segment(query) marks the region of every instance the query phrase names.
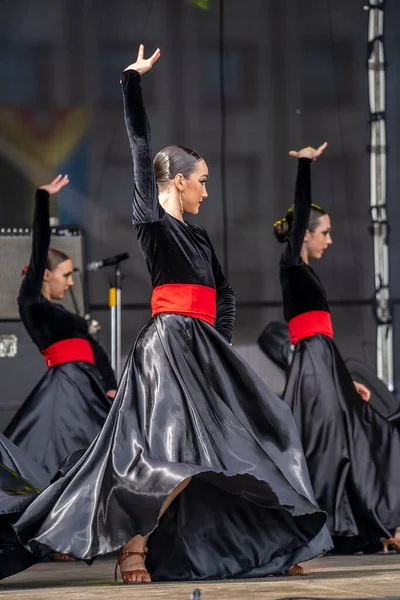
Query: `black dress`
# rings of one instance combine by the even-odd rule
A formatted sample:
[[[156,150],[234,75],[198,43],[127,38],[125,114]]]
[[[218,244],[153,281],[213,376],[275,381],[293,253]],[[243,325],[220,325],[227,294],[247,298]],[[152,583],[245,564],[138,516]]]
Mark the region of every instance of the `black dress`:
[[[35,556],[20,544],[12,528],[13,524],[37,495],[42,490],[49,484],[50,476],[28,456],[0,433],[0,578],[4,578],[27,568],[36,562]]]
[[[326,515],[316,506],[296,427],[288,407],[269,390],[229,344],[234,323],[235,307],[234,295],[221,270],[204,228],[183,223],[166,213],[159,205],[154,178],[149,129],[143,104],[138,73],[131,71],[122,75],[127,128],[133,155],[134,171],[133,222],[156,291],[166,284],[195,285],[216,291],[217,313],[215,327],[201,319],[174,313],[156,314],[142,330],[128,359],[113,407],[101,432],[77,465],[58,481],[47,488],[29,507],[15,526],[20,539],[39,556],[52,549],[89,561],[97,556],[117,550],[136,534],[150,535],[146,565],[154,580],[184,580],[283,574],[297,561],[310,559],[331,547],[331,539],[325,527]],[[164,502],[177,486],[189,477],[194,478],[159,521],[159,514]]]
[[[84,361],[71,361],[50,368],[19,409],[5,430],[4,435],[21,448],[34,461],[52,475],[64,459],[77,450],[88,447],[103,425],[112,402],[105,394],[105,390],[116,389],[117,385],[108,359],[103,349],[88,333],[88,327],[85,319],[46,299],[41,291],[50,239],[49,212],[49,193],[39,189],[36,194],[33,228],[32,251],[29,267],[20,289],[18,300],[21,319],[31,338],[42,352],[59,341],[74,339],[88,340],[93,350],[95,365]]]
[[[399,430],[379,415],[359,397],[342,358],[330,336],[319,332],[313,335],[309,335],[297,343],[283,398],[292,411],[300,434],[315,494],[320,507],[328,513],[328,525],[338,551],[350,552],[380,548],[379,538],[389,537],[400,523],[400,470],[397,463],[400,452]],[[311,267],[303,262],[300,253],[308,222],[311,202],[310,163],[309,159],[299,159],[296,187],[294,217],[290,240],[281,258],[280,273],[285,317],[290,327],[293,322],[308,315],[329,314],[329,307],[325,291],[318,277]],[[308,327],[313,330],[312,315]],[[318,331],[318,323],[313,329]]]

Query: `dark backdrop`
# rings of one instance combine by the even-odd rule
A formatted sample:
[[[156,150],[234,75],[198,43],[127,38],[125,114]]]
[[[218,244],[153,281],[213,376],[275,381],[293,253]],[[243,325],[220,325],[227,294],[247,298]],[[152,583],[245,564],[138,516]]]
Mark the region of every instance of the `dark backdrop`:
[[[268,321],[282,318],[277,265],[282,248],[272,237],[272,225],[292,202],[296,163],[287,156],[289,149],[330,142],[325,156],[313,166],[313,199],[331,213],[334,245],[317,267],[331,300],[336,338],[344,356],[356,356],[375,366],[375,325],[370,302],[373,292],[373,246],[369,232],[368,82],[366,69],[368,13],[363,10],[365,0],[112,0],[2,0],[0,22],[0,105],[5,108],[56,110],[86,109],[88,117],[85,144],[69,163],[71,188],[59,197],[53,209],[65,224],[80,224],[85,229],[89,261],[124,251],[131,252],[131,260],[124,265],[123,351],[125,355],[149,315],[150,286],[144,263],[137,248],[131,222],[131,160],[124,127],[119,86],[120,71],[135,58],[138,44],[144,41],[147,54],[159,45],[163,53],[159,63],[143,80],[145,100],[152,129],[154,151],[173,143],[191,146],[205,157],[210,169],[209,196],[196,220],[207,228],[238,297],[238,313],[234,344],[252,344]],[[400,209],[396,199],[398,181],[397,157],[400,151],[396,128],[400,117],[397,74],[400,65],[399,2],[386,1],[388,79],[389,177],[393,295],[400,298],[400,279],[396,277]],[[32,187],[51,171],[51,161],[23,162],[11,152],[3,123],[0,165],[0,222],[25,223],[31,219]],[[92,315],[102,323],[104,343],[108,344],[107,271],[89,275],[88,284]],[[221,106],[221,49],[223,53],[223,102]],[[226,211],[222,204],[224,182]]]

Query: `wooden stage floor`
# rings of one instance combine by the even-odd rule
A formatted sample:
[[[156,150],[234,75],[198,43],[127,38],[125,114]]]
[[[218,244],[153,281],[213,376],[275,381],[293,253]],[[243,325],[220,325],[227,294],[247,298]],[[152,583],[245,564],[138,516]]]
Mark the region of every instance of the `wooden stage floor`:
[[[127,586],[113,583],[113,558],[98,559],[90,568],[82,563],[59,563],[49,562],[41,563],[22,573],[0,582],[0,595],[6,599],[35,600],[189,600],[194,589],[199,588],[201,592],[201,600],[302,600],[310,598],[338,598],[345,599],[400,598],[400,555],[393,554],[387,555],[380,554],[339,557],[327,557],[316,559],[307,564],[313,571],[311,576],[299,578],[290,577],[258,579],[213,581],[202,583],[158,583],[145,586]]]

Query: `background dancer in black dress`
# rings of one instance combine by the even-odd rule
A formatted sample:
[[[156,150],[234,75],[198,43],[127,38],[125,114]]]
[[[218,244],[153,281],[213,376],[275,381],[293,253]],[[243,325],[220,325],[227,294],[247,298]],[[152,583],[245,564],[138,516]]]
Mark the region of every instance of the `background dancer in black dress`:
[[[194,151],[172,145],[158,154],[153,168],[150,134],[140,87],[141,75],[150,69],[160,54],[159,50],[145,61],[141,45],[136,63],[129,66],[122,76],[126,122],[133,158],[134,172],[133,223],[153,284],[152,306],[153,317],[140,334],[128,361],[110,414],[100,434],[76,466],[36,498],[15,526],[21,540],[38,555],[53,549],[88,561],[122,547],[119,559],[124,583],[139,583],[154,580],[182,580],[262,576],[270,574],[305,574],[297,562],[309,559],[329,549],[332,541],[324,525],[327,516],[316,505],[296,428],[289,408],[266,387],[230,346],[235,314],[234,294],[224,276],[204,228],[184,222],[183,213],[197,214],[202,201],[206,198],[207,164]],[[144,558],[146,544],[149,550],[145,567]]]
[[[87,448],[102,427],[111,405],[117,385],[107,355],[98,343],[89,335],[87,322],[80,316],[72,313],[53,301],[62,299],[72,284],[73,264],[69,257],[59,250],[50,249],[49,198],[68,184],[68,177],[59,175],[53,182],[38,189],[36,195],[32,239],[32,251],[29,265],[24,276],[18,299],[20,316],[28,333],[43,355],[49,369],[17,412],[4,432],[5,436],[21,448],[30,458],[52,475],[66,458],[75,451]]]
[[[368,405],[369,390],[353,381],[333,341],[333,332],[327,297],[321,282],[309,264],[309,259],[320,259],[332,242],[329,215],[319,206],[311,204],[311,187],[310,174],[311,162],[321,155],[327,145],[323,144],[318,150],[308,148],[290,154],[299,158],[294,208],[289,209],[286,217],[275,223],[274,232],[279,241],[288,243],[280,261],[280,276],[285,314],[292,342],[296,347],[284,395],[284,401],[290,406],[299,430],[312,482],[318,503],[328,514],[328,525],[338,551],[349,552],[379,550],[381,537],[390,537],[400,522],[400,470],[397,465],[400,454],[400,441],[398,429],[380,416]]]

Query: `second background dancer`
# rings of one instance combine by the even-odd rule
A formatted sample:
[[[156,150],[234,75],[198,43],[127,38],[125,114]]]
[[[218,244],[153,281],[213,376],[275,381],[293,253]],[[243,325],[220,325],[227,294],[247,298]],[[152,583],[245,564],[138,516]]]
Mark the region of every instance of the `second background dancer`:
[[[55,302],[63,298],[72,284],[73,265],[70,258],[59,250],[50,248],[49,201],[51,195],[57,193],[69,183],[68,177],[59,175],[53,182],[40,188],[36,191],[31,256],[19,293],[18,302],[21,319],[28,333],[44,356],[48,370],[17,412],[3,434],[22,449],[30,458],[52,475],[69,455],[76,451],[87,448],[100,430],[110,409],[117,385],[112,369],[105,351],[88,333],[88,325],[85,319],[67,310]]]
[[[280,277],[285,315],[292,342],[296,347],[283,398],[292,411],[300,434],[317,502],[328,514],[328,525],[338,552],[376,551],[381,549],[380,538],[390,538],[400,523],[400,470],[397,463],[400,452],[400,431],[377,413],[368,405],[369,391],[362,385],[353,381],[333,340],[333,331],[328,301],[323,285],[309,263],[313,259],[320,259],[331,244],[331,225],[329,216],[322,207],[311,203],[311,165],[324,151],[326,143],[317,150],[307,148],[290,154],[298,158],[298,170],[294,204],[285,216],[274,224],[274,233],[279,241],[287,244],[280,261]]]

